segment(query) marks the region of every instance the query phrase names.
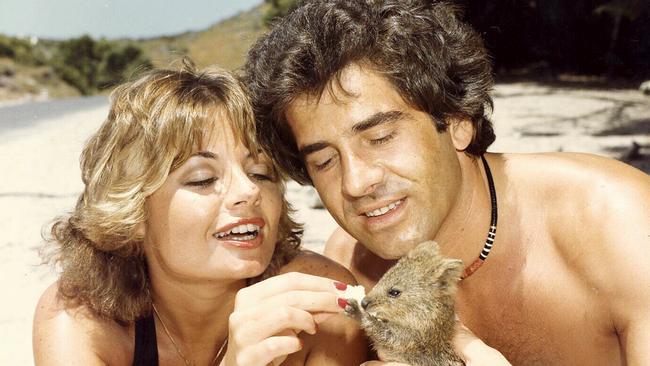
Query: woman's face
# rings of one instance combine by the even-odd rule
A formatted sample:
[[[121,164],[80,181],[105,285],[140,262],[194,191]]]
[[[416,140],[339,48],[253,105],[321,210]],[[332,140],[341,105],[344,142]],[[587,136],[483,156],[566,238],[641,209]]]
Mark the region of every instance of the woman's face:
[[[167,276],[179,279],[207,280],[224,279],[242,279],[256,276],[263,272],[270,262],[277,238],[282,199],[276,173],[269,161],[250,152],[236,140],[228,123],[219,123],[224,127],[216,127],[203,146],[181,166],[170,173],[163,185],[147,199],[147,218],[145,223],[144,242],[146,256],[152,273],[162,270]]]

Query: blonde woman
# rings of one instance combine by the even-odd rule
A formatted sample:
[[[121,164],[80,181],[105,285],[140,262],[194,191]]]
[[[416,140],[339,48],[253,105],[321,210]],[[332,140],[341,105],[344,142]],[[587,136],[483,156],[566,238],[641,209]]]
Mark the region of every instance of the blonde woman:
[[[301,228],[290,218],[281,177],[255,140],[254,121],[249,103],[236,80],[226,72],[215,70],[198,72],[187,61],[181,70],[156,70],[118,88],[112,93],[110,112],[102,127],[87,143],[80,159],[85,189],[71,215],[56,220],[51,230],[51,260],[59,265],[60,277],[42,296],[36,309],[33,338],[36,365],[277,365],[357,365],[365,359],[365,343],[356,325],[340,314],[345,303],[339,296],[352,277],[343,268],[316,254],[299,250]]]

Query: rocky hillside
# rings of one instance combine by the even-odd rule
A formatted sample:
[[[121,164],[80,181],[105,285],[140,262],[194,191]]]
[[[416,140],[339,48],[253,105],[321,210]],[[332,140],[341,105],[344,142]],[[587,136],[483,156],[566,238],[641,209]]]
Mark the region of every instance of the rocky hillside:
[[[232,70],[241,66],[248,49],[255,39],[265,31],[263,18],[268,5],[262,5],[219,22],[204,30],[148,39],[92,40],[100,50],[108,42],[113,48],[135,47],[142,51],[142,59],[157,67],[165,67],[184,56],[189,56],[201,67],[213,64]],[[79,88],[79,84],[71,83],[66,76],[56,65],[56,51],[62,44],[71,41],[36,41],[32,39],[18,39],[0,35],[0,106],[38,100],[108,92],[111,87],[100,86],[93,88]],[[140,68],[128,68],[121,78],[129,77]],[[119,78],[115,82],[107,83],[109,85],[119,82]]]
[[[266,5],[261,5],[249,11],[241,13],[226,20],[220,22],[202,31],[185,33],[171,37],[163,37],[138,41],[144,52],[152,61],[155,66],[161,67],[169,65],[171,61],[176,60],[184,55],[188,55],[201,67],[213,64],[232,70],[242,65],[247,51],[255,40],[265,31],[263,17],[266,10]]]

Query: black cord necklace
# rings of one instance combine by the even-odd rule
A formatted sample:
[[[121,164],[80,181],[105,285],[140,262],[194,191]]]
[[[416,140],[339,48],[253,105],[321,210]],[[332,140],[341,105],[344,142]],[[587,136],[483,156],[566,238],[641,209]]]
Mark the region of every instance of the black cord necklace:
[[[468,277],[478,270],[485,261],[491,250],[495,239],[496,234],[498,213],[497,208],[497,201],[496,192],[492,175],[488,164],[484,156],[480,156],[483,163],[486,174],[490,194],[491,206],[491,219],[490,226],[485,244],[477,259],[473,261],[470,265],[465,268],[460,279],[462,280]]]

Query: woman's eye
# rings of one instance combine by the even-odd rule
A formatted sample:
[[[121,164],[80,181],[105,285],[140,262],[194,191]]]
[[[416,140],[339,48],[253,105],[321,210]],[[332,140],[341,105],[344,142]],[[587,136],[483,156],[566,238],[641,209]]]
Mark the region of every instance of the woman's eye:
[[[277,180],[277,176],[275,170],[272,166],[264,164],[257,164],[249,169],[248,175],[250,179],[257,181],[270,181],[274,182]]]
[[[212,177],[210,178],[204,179],[202,180],[190,181],[186,183],[189,186],[205,188],[217,181],[217,177]]]
[[[251,178],[258,181],[274,181],[274,177],[270,175],[258,173],[250,173],[249,176]]]

